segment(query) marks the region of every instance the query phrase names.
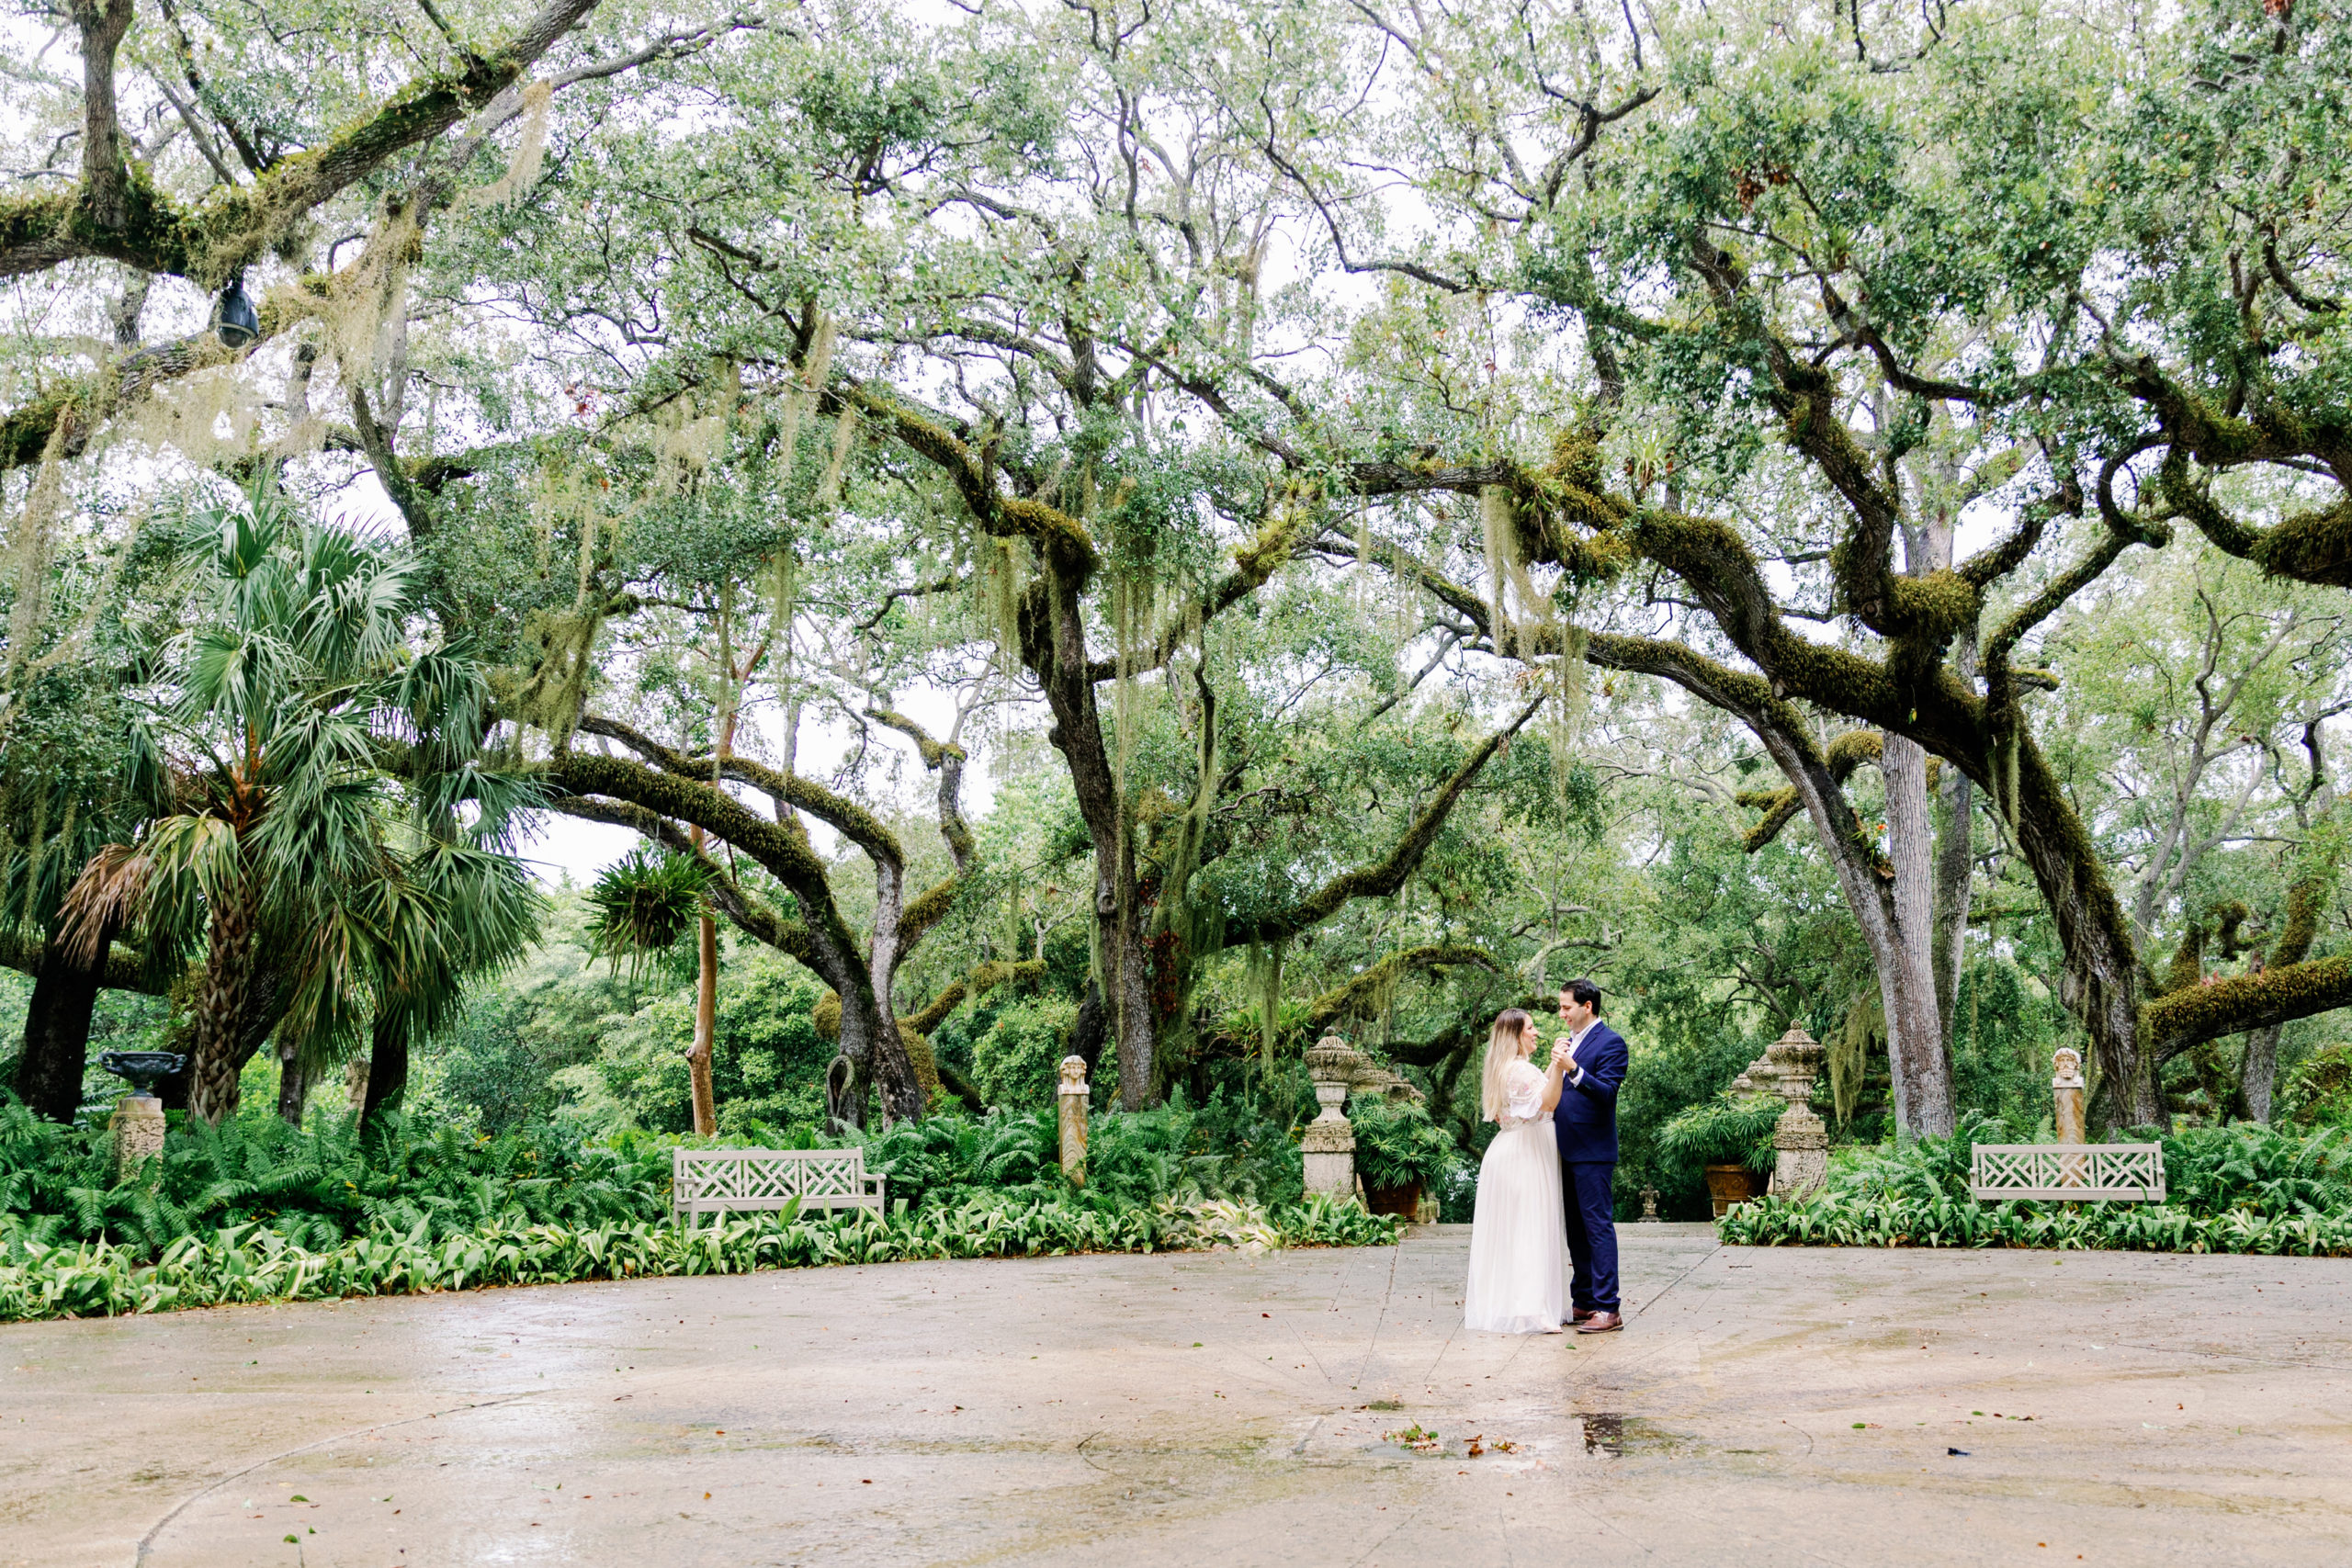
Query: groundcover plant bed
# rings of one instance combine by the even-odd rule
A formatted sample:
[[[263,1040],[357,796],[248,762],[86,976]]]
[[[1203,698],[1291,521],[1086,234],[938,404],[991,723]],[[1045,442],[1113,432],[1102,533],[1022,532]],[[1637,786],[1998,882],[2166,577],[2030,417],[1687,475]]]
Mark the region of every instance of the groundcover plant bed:
[[[2164,1204],[2011,1202],[1981,1204],[1967,1193],[1970,1144],[2023,1141],[1989,1118],[1963,1128],[1951,1139],[1923,1139],[1905,1149],[1845,1152],[1834,1159],[1829,1182],[1821,1191],[1797,1201],[1775,1198],[1736,1208],[1716,1223],[1725,1244],[2041,1248],[2352,1257],[2352,1131],[2333,1128],[2305,1134],[2251,1125],[2195,1129],[2171,1135],[2133,1137],[2165,1145],[2169,1201]]]
[[[1237,1247],[1386,1244],[1397,1227],[1351,1204],[1301,1196],[1297,1151],[1274,1131],[1226,1126],[1213,1112],[1177,1109],[1097,1118],[1088,1186],[1074,1190],[1058,1170],[1050,1115],[937,1116],[864,1140],[868,1167],[890,1177],[888,1216],[770,1213],[728,1218],[688,1234],[667,1220],[671,1138],[629,1134],[598,1144],[548,1127],[484,1138],[447,1125],[428,1132],[394,1121],[364,1138],[349,1118],[316,1118],[301,1132],[266,1117],[175,1125],[163,1156],[109,1184],[103,1130],[56,1126],[0,1104],[0,1321],[523,1284],[900,1260]],[[830,1141],[800,1129],[771,1131],[762,1143],[801,1147]]]
[[[115,1314],[234,1303],[399,1294],[486,1286],[728,1273],[822,1265],[1235,1247],[1256,1250],[1295,1245],[1381,1245],[1396,1239],[1396,1224],[1322,1196],[1268,1209],[1232,1199],[1141,1205],[1080,1197],[1045,1201],[999,1194],[919,1212],[899,1205],[885,1219],[858,1215],[802,1216],[790,1210],[730,1219],[691,1231],[656,1221],[574,1227],[556,1224],[496,1225],[439,1236],[380,1228],[318,1252],[265,1228],[243,1225],[180,1238],[147,1265],[133,1249],[110,1243],[51,1244],[17,1237],[0,1249],[0,1321]]]

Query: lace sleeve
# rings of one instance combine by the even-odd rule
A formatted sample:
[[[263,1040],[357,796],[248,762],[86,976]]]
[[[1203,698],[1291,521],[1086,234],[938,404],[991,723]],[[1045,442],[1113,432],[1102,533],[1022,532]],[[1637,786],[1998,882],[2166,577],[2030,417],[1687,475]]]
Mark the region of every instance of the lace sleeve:
[[[1532,1121],[1542,1114],[1544,1075],[1531,1064],[1522,1061],[1511,1064],[1505,1071],[1505,1087],[1508,1114],[1515,1121]]]

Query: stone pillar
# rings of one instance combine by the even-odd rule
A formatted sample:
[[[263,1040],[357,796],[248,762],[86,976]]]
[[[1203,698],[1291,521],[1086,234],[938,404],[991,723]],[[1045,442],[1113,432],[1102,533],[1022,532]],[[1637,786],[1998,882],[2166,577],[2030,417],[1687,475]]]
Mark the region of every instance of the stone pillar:
[[[2055,1142],[2062,1145],[2082,1145],[2087,1143],[2085,1114],[2086,1086],[2080,1053],[2070,1047],[2060,1047],[2053,1056],[2053,1122]]]
[[[1341,1111],[1350,1086],[1361,1066],[1359,1055],[1335,1035],[1326,1037],[1304,1054],[1320,1109],[1317,1117],[1305,1129],[1302,1138],[1306,1191],[1341,1197],[1356,1197],[1358,1186],[1353,1167],[1354,1142],[1351,1126]]]
[[[1802,1197],[1823,1187],[1826,1177],[1826,1128],[1809,1105],[1810,1096],[1824,1056],[1824,1048],[1801,1028],[1793,1026],[1767,1050],[1767,1059],[1772,1070],[1769,1088],[1788,1101],[1775,1129],[1776,1164],[1768,1191],[1788,1198]]]
[[[1064,1057],[1059,1065],[1059,1082],[1057,1094],[1060,1164],[1063,1173],[1074,1186],[1084,1186],[1089,1113],[1091,1100],[1084,1058],[1074,1054]]]
[[[112,1174],[117,1180],[134,1172],[142,1161],[162,1154],[167,1123],[160,1098],[135,1092],[121,1097],[109,1119]]]

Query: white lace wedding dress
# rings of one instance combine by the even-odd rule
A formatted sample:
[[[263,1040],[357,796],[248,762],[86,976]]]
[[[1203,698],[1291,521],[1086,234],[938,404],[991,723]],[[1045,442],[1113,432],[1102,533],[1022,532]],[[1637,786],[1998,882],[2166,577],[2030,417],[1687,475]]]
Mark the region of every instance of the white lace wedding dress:
[[[1568,1263],[1563,1216],[1563,1181],[1551,1112],[1541,1111],[1544,1077],[1532,1064],[1521,1060],[1506,1069],[1507,1108],[1483,1161],[1477,1186],[1465,1303],[1465,1325],[1471,1330],[1517,1334],[1557,1332],[1567,1316],[1566,1277]]]

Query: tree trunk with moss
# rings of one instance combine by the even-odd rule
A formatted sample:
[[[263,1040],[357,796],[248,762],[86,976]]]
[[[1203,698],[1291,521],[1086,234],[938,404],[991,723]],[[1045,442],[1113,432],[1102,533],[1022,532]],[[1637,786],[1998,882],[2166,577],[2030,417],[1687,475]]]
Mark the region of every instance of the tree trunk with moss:
[[[1889,734],[1883,740],[1881,770],[1885,782],[1890,858],[1893,871],[1888,902],[1892,941],[1882,973],[1896,1121],[1902,1137],[1949,1136],[1954,1125],[1951,1066],[1935,977],[1933,836],[1928,798],[1926,753],[1915,741]]]
[[[1073,562],[1058,561],[1046,550],[1047,572],[1025,595],[1019,613],[1023,660],[1038,677],[1054,719],[1047,739],[1065,758],[1078,806],[1094,853],[1091,916],[1108,1035],[1116,1047],[1121,1104],[1132,1111],[1152,1103],[1157,1035],[1150,1000],[1148,959],[1136,887],[1132,836],[1102,728],[1080,603],[1083,570]]]
[[[697,919],[697,982],[693,1039],[688,1057],[694,1133],[700,1137],[715,1137],[718,1132],[712,1071],[715,1042],[718,959],[716,921],[707,910]]]
[[[1939,1032],[1948,1059],[1954,1049],[1957,993],[1965,964],[1966,938],[1972,900],[1973,784],[1959,767],[1944,767],[1938,783],[1938,811],[1931,945]]]

